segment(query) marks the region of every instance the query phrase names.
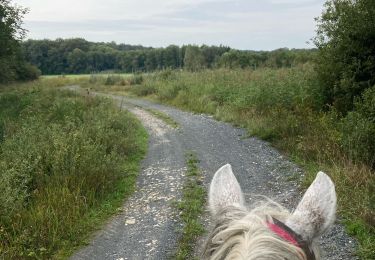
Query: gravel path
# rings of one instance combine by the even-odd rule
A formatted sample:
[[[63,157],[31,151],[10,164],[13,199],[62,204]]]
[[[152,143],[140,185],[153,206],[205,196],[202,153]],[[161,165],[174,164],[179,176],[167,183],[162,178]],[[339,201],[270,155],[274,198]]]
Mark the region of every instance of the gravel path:
[[[179,224],[170,202],[179,198],[184,178],[185,164],[184,159],[185,152],[189,150],[195,151],[200,161],[200,167],[203,171],[205,178],[204,182],[207,187],[216,170],[226,163],[230,163],[237,178],[246,196],[247,201],[251,203],[255,194],[265,195],[280,203],[291,210],[295,207],[302,195],[298,188],[298,184],[303,175],[302,171],[268,144],[256,138],[247,138],[246,130],[233,127],[229,124],[216,121],[211,116],[194,114],[144,100],[128,98],[112,95],[106,95],[113,98],[136,115],[143,123],[150,133],[149,150],[137,182],[137,190],[131,198],[124,204],[122,213],[114,217],[104,229],[97,234],[89,246],[77,252],[71,259],[168,259],[176,245],[178,238],[177,232]],[[353,255],[356,244],[354,240],[347,236],[342,226],[337,224],[322,239],[322,259],[356,259]],[[177,131],[138,107],[154,109],[165,113],[175,120],[180,126]],[[207,216],[203,216],[204,220],[208,224]]]

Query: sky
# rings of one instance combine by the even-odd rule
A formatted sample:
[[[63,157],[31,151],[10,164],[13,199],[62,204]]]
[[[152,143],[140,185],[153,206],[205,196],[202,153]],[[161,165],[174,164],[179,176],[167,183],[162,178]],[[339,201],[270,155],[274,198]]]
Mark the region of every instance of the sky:
[[[48,39],[80,37],[90,41],[101,42],[108,42],[113,41],[120,43],[133,44],[156,47],[165,47],[171,44],[181,45],[190,44],[223,45],[238,49],[251,50],[271,50],[284,47],[291,48],[314,48],[311,39],[315,34],[316,26],[314,19],[321,14],[325,0],[63,0],[14,0],[14,3],[31,9],[24,19],[24,27],[29,31],[27,38],[36,39]]]

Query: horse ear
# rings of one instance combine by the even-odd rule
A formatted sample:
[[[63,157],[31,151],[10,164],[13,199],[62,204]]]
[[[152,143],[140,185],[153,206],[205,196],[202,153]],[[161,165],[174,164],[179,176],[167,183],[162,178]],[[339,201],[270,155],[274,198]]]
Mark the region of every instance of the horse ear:
[[[305,241],[310,242],[315,238],[322,234],[332,225],[335,220],[336,206],[336,194],[334,185],[331,179],[323,172],[319,172],[313,182],[305,193],[293,214],[287,219],[286,224],[288,226],[303,238]]]
[[[212,215],[214,215],[223,207],[232,205],[242,207],[244,206],[244,197],[240,186],[237,180],[232,171],[231,164],[226,164],[219,169],[215,174],[211,182],[209,192],[209,208]]]

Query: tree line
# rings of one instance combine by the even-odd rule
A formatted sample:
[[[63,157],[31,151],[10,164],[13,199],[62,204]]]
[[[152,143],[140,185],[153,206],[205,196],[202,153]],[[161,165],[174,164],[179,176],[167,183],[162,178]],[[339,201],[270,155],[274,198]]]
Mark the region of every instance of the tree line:
[[[245,51],[232,49],[226,46],[189,45],[179,46],[173,45],[163,48],[157,48],[145,47],[138,45],[116,44],[115,42],[105,43],[90,42],[80,38],[71,38],[73,39],[39,40],[29,40],[22,42],[22,50],[27,61],[36,66],[41,70],[43,74],[68,74],[91,73],[105,71],[128,72],[148,72],[165,69],[185,69],[194,71],[206,68],[216,68],[220,67],[233,68],[256,68],[261,66],[274,67],[288,67],[307,62],[312,60],[316,52],[314,49],[290,49],[285,48],[272,51]]]

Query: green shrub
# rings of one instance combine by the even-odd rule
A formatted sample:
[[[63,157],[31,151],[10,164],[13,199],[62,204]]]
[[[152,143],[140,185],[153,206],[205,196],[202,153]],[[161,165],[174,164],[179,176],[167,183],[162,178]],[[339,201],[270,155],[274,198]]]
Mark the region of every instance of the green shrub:
[[[370,165],[375,166],[375,86],[368,89],[363,93],[362,100],[358,99],[355,103],[355,110],[351,112],[343,119],[342,126],[343,137],[342,140],[343,145],[348,152],[351,158],[358,160]]]
[[[99,217],[114,211],[118,205],[113,200],[122,201],[125,195],[130,193],[133,189],[138,163],[144,153],[145,145],[145,133],[138,122],[128,113],[119,111],[109,100],[98,98],[85,98],[68,91],[37,89],[28,89],[0,94],[0,123],[3,140],[0,144],[0,225],[0,258],[10,259],[35,258],[51,258],[58,251],[63,251],[82,243],[82,237],[97,224]]]
[[[318,21],[318,32],[315,38],[315,44],[319,48],[318,59],[316,66],[321,84],[324,88],[324,94],[326,98],[326,102],[334,105],[338,112],[345,114],[354,108],[354,101],[356,97],[360,97],[365,90],[371,87],[375,84],[375,46],[373,43],[375,40],[375,1],[371,0],[327,0],[325,4],[325,9]]]
[[[31,80],[35,80],[38,79],[41,74],[41,71],[35,66],[28,63],[22,63],[24,64],[20,64],[16,69],[17,73],[17,79],[23,81]]]
[[[0,57],[0,84],[3,83],[9,82],[15,79],[16,77],[16,73],[13,67],[13,64],[10,64],[8,60],[4,58]]]

